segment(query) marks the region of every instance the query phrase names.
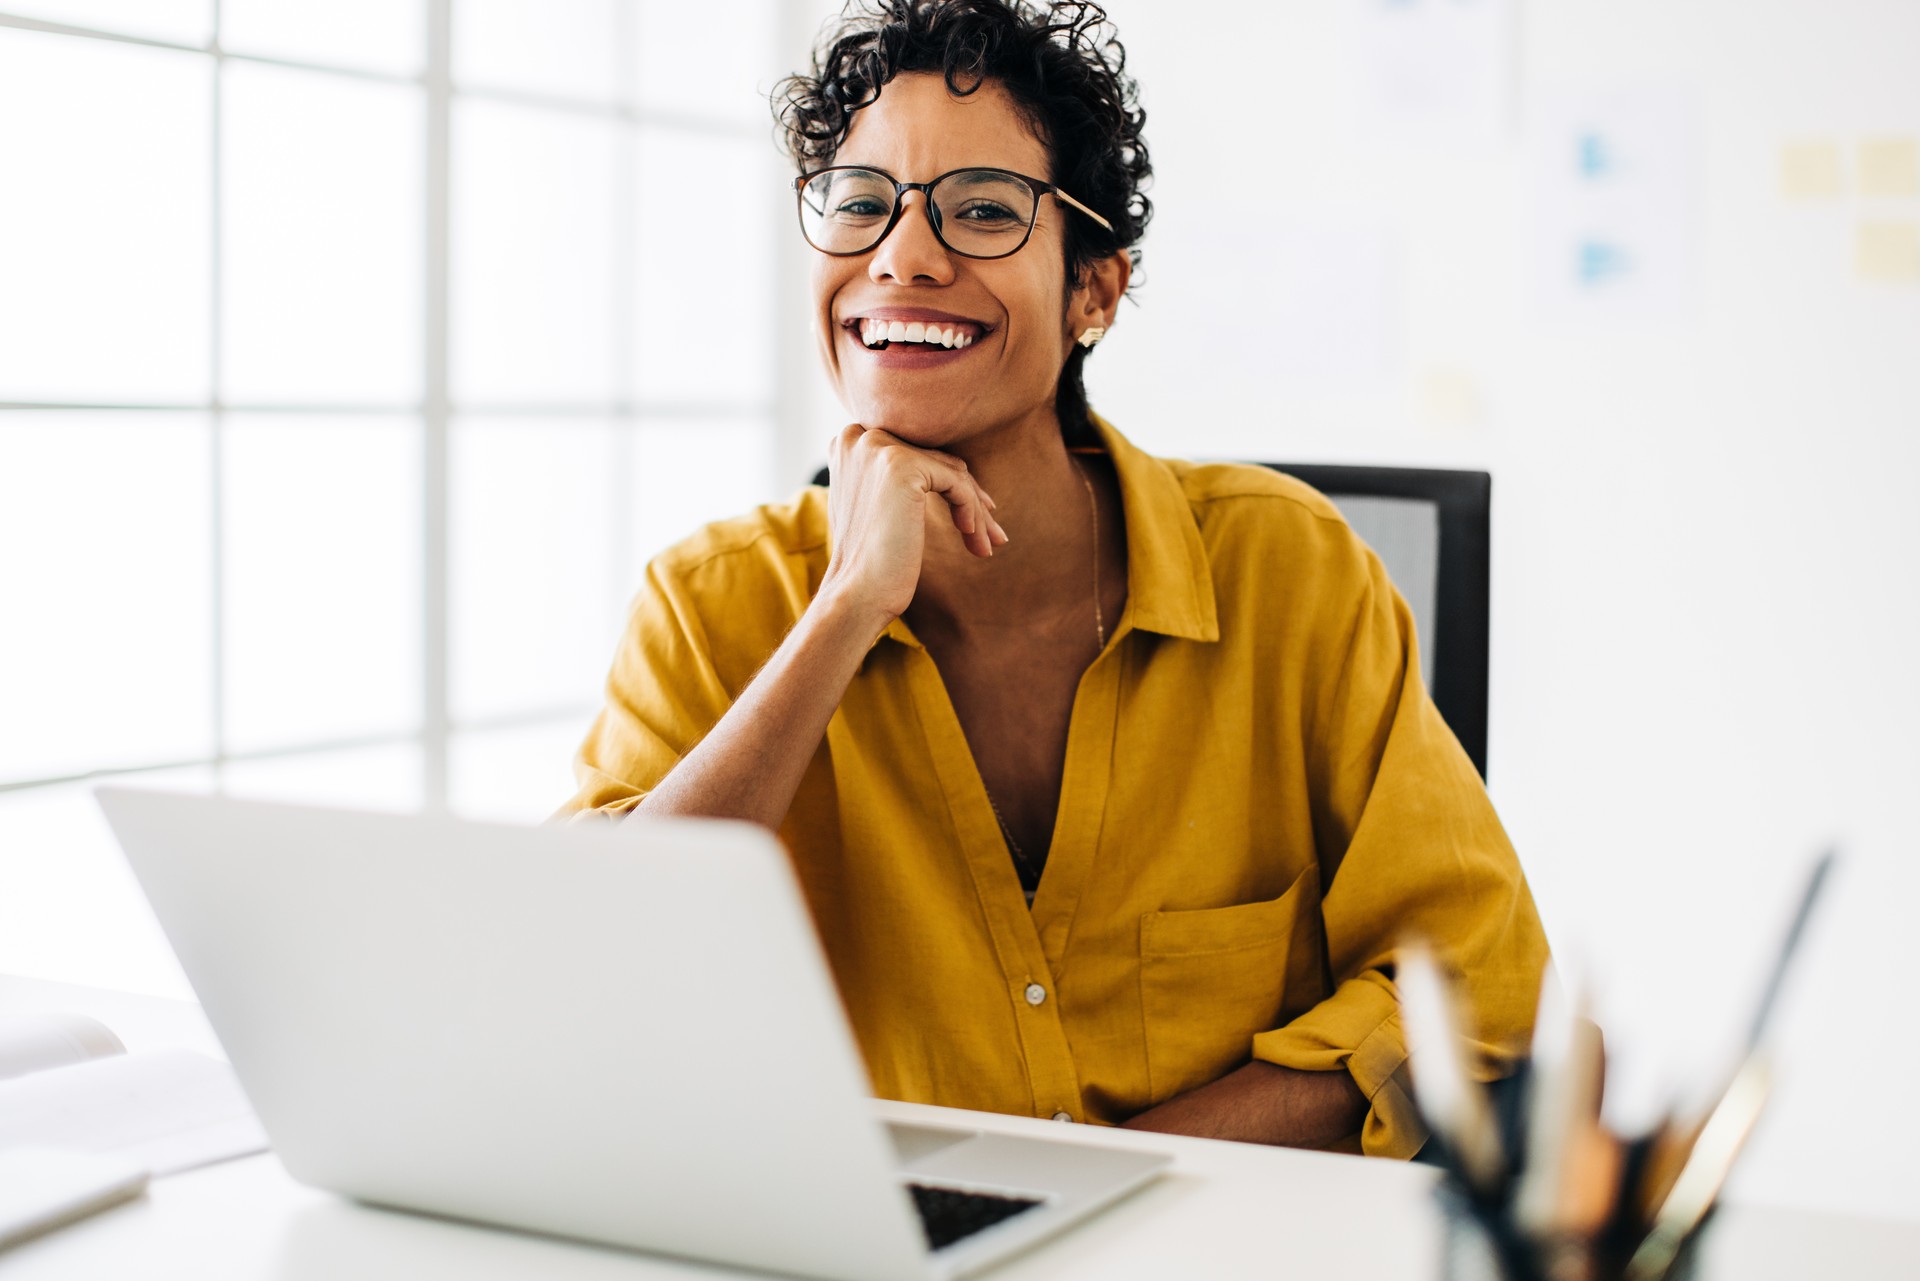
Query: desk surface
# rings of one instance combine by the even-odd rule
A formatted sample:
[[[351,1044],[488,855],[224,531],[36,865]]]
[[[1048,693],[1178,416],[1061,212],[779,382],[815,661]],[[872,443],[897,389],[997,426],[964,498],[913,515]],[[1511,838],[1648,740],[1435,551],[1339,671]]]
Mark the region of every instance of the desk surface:
[[[0,1260],[8,1281],[86,1281],[125,1276],[222,1281],[422,1281],[445,1276],[470,1281],[535,1277],[550,1281],[755,1275],[362,1207],[294,1182],[270,1153],[158,1181],[145,1198],[8,1252]],[[1269,1278],[1285,1275],[1395,1281],[1430,1281],[1437,1276],[1440,1225],[1431,1203],[1432,1171],[1399,1163],[1076,1126],[1076,1141],[1170,1152],[1176,1159],[1171,1175],[1064,1235],[987,1273],[994,1281]],[[1702,1260],[1707,1281],[1754,1281],[1821,1276],[1910,1281],[1920,1274],[1920,1227],[1779,1209],[1723,1207]],[[71,1010],[99,1017],[135,1051],[179,1046],[218,1054],[218,1045],[195,1005],[36,981],[0,978],[0,1011]],[[880,1101],[875,1110],[888,1119],[959,1123],[997,1132],[1063,1137],[1057,1123]]]

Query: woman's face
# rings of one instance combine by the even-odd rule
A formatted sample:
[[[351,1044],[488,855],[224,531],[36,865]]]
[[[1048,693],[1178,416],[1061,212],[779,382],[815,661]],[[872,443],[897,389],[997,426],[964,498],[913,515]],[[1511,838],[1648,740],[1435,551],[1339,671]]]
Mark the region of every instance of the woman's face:
[[[922,192],[909,192],[899,220],[881,244],[857,257],[814,255],[812,277],[816,324],[827,371],[847,411],[863,426],[883,428],[914,444],[938,449],[1037,416],[1051,423],[1056,384],[1077,332],[1106,320],[1069,314],[1060,219],[1080,215],[1043,196],[1030,240],[1010,257],[983,261],[952,254],[934,237]],[[1050,173],[1049,155],[1000,85],[990,81],[966,98],[952,96],[940,75],[914,72],[890,81],[873,104],[859,111],[833,164],[875,167],[904,182],[925,182],[962,167],[994,167],[1045,179]],[[956,326],[974,338],[966,347],[899,345],[877,350],[863,342],[863,329],[875,322],[895,320]]]

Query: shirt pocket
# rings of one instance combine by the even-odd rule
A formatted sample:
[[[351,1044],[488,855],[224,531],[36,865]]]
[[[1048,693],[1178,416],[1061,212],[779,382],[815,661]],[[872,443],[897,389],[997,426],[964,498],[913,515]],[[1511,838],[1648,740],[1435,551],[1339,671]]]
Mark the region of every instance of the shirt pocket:
[[[1317,866],[1310,865],[1278,899],[1221,908],[1151,913],[1142,915],[1140,979],[1150,1096],[1155,1104],[1219,1078],[1250,1059],[1252,1036],[1284,1025],[1323,999],[1324,948]]]

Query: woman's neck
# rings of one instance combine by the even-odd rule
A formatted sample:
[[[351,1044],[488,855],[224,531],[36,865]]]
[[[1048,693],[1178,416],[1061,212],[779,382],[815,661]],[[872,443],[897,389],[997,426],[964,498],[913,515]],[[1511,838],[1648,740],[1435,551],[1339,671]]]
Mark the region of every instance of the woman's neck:
[[[1092,486],[1107,486],[1104,470],[1089,472],[1068,452],[1051,406],[1042,414],[974,438],[947,451],[962,459],[997,505],[994,514],[1010,538],[987,560],[970,555],[954,535],[945,502],[928,503],[928,536],[919,585],[907,619],[917,632],[939,631],[950,636],[1032,626],[1062,612],[1087,614],[1089,634],[1093,629],[1092,571],[1095,557],[1096,525]],[[1125,550],[1114,520],[1097,521],[1103,574],[1124,565]]]

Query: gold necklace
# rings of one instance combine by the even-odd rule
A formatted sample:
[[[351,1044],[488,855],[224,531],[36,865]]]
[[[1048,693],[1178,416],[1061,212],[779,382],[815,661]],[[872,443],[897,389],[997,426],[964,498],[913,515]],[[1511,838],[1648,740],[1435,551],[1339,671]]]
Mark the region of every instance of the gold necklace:
[[[987,792],[989,803],[1010,852],[1018,863],[1032,876],[1037,884],[1039,872],[1032,864],[1014,836],[1010,827],[1000,811],[990,792]]]
[[[1100,562],[1100,540],[1097,499],[1085,466],[1075,460],[1076,469],[1088,495],[1092,520],[1093,538],[1093,591],[1097,641],[1100,651],[1104,651],[1106,642],[1101,595]]]

